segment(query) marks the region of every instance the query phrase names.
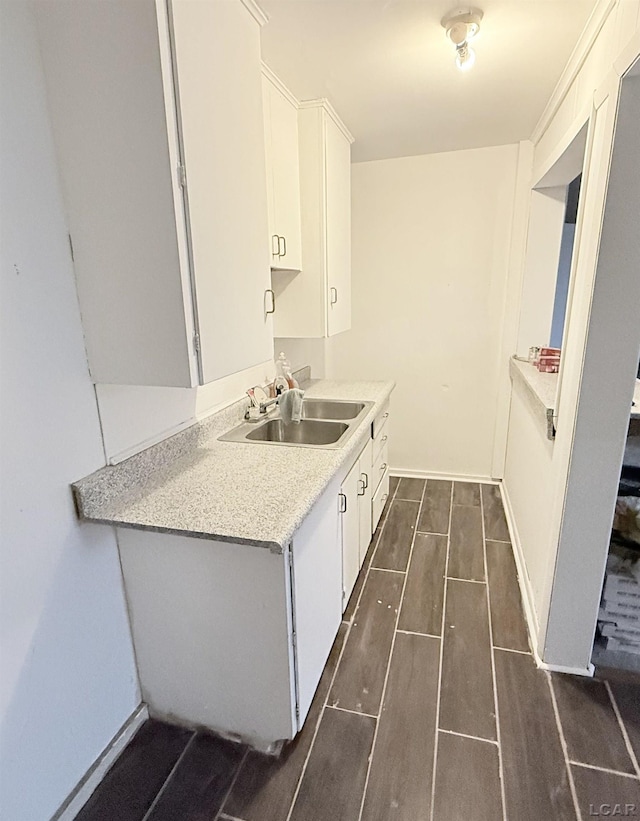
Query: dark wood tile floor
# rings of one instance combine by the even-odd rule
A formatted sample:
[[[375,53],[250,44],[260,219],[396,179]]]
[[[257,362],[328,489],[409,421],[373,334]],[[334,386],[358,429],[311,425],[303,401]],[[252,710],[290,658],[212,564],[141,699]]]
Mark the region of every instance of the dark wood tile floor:
[[[498,487],[471,483],[394,478],[391,496],[371,545],[303,730],[276,760],[207,734],[195,733],[150,720],[141,729],[77,817],[81,821],[423,821],[580,821],[599,816],[640,817],[640,676],[604,670],[591,680],[537,670],[530,654],[515,565]]]

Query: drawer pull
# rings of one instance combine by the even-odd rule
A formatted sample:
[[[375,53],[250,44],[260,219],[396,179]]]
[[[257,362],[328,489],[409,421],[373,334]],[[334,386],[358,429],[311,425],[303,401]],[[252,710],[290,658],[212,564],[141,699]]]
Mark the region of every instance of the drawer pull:
[[[382,437],[381,442],[383,442],[387,441],[388,437],[386,434]]]
[[[359,497],[360,496],[364,496],[367,485],[365,484],[364,480],[360,479],[359,481],[360,489],[358,492]]]
[[[387,418],[389,417],[389,413],[388,411],[383,414],[383,418]]]
[[[344,514],[347,510],[347,498],[345,494],[343,493],[339,493],[339,512]]]
[[[364,489],[368,488],[369,484],[369,480],[368,475],[367,473],[361,473]]]

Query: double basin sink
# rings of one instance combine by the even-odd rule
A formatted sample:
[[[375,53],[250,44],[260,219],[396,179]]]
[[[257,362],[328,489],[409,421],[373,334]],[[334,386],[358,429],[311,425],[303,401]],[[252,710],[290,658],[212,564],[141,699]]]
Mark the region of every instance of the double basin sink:
[[[300,422],[285,424],[280,417],[269,418],[261,422],[248,422],[240,425],[221,437],[221,441],[250,442],[330,448],[342,447],[358,426],[362,418],[374,403],[337,400],[303,399],[302,418]]]

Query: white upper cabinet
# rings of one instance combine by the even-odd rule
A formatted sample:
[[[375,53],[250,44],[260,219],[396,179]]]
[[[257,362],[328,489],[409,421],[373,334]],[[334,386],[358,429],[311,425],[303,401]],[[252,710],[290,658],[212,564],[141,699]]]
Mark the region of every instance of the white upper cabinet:
[[[271,264],[272,268],[299,271],[302,267],[301,228],[297,101],[270,70],[263,63],[263,97],[265,142],[267,162],[267,183]]]
[[[270,283],[265,158],[262,131],[260,16],[257,6],[237,0],[205,3],[182,0],[110,0],[106,2],[71,1],[36,4],[52,118],[73,247],[76,276],[91,375],[95,382],[186,387],[205,383],[270,359],[272,355],[272,327],[264,308]]]
[[[272,274],[272,286],[276,295],[276,311],[274,317],[274,332],[276,337],[326,337],[348,330],[351,325],[351,207],[350,184],[350,149],[353,139],[331,105],[325,99],[300,103],[298,114],[300,161],[300,192],[302,223],[302,272],[296,276],[279,271]]]
[[[326,201],[326,280],[329,299],[327,314],[327,335],[331,336],[351,328],[351,195],[350,166],[350,143],[339,124],[332,118],[325,115],[324,120],[326,181],[325,197]]]

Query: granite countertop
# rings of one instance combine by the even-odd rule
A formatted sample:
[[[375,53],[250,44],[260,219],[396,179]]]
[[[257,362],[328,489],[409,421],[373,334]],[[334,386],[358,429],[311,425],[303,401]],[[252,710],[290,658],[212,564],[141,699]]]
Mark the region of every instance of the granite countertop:
[[[265,546],[277,552],[284,551],[304,519],[341,467],[356,456],[370,434],[370,425],[391,394],[394,382],[341,382],[326,380],[311,380],[303,385],[306,397],[369,401],[375,403],[359,423],[356,431],[342,448],[328,449],[253,443],[221,442],[217,438],[241,422],[248,400],[243,400],[115,466],[107,466],[73,485],[79,516],[88,521],[229,542]]]

